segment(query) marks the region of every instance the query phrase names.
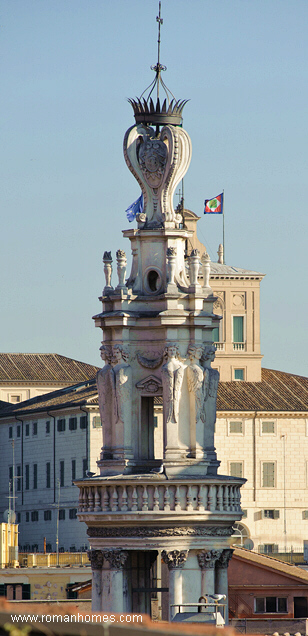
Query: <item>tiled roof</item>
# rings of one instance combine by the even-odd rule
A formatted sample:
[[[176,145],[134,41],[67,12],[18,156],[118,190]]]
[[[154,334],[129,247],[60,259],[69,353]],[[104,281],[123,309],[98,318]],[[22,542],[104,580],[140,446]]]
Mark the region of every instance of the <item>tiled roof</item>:
[[[259,272],[244,269],[236,267],[215,262],[210,262],[210,277],[222,275],[223,276],[234,277],[238,278],[239,277],[262,277],[262,279],[265,275]]]
[[[65,388],[45,394],[17,404],[11,404],[6,408],[0,409],[0,418],[18,415],[34,413],[49,410],[54,410],[77,406],[98,404],[96,381],[94,377],[94,379]]]
[[[235,548],[234,550],[233,557],[237,557],[244,560],[255,564],[261,566],[275,570],[280,572],[288,576],[295,577],[302,580],[304,582],[308,583],[308,571],[274,558],[267,555],[263,555],[243,548]]]
[[[98,368],[92,365],[71,359],[71,358],[57,354],[8,353],[0,353],[0,384],[27,383],[65,383],[70,384],[87,380],[93,378]]]
[[[236,381],[219,383],[217,403],[217,411],[308,411],[308,378],[287,373],[268,369],[262,369],[261,382],[250,382]]]

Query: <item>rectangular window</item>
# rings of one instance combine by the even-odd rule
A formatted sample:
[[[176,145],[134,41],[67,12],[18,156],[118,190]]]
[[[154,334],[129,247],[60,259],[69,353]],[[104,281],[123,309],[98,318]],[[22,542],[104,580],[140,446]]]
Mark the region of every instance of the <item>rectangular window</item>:
[[[87,427],[87,415],[85,415],[80,417],[80,429],[86,429]]]
[[[20,403],[21,399],[21,396],[19,395],[11,395],[10,400],[11,403],[14,404]]]
[[[241,421],[230,421],[229,424],[229,433],[232,434],[243,434],[243,422]]]
[[[20,524],[21,522],[21,513],[19,512],[17,512],[17,523]]]
[[[27,424],[25,426],[25,436],[28,437],[29,437],[30,433],[30,426],[31,425]]]
[[[262,487],[265,488],[274,488],[275,486],[275,463],[273,462],[263,462],[262,465]]]
[[[244,341],[244,317],[242,316],[233,316],[233,342],[236,343],[243,343]]]
[[[243,462],[230,462],[229,466],[230,468],[229,472],[230,476],[232,476],[242,478],[243,476]]]
[[[69,430],[76,430],[77,428],[77,417],[71,417],[73,418],[69,418]]]
[[[60,486],[63,487],[64,485],[64,460],[60,461]]]
[[[270,596],[268,597],[259,597],[255,598],[255,613],[287,613],[287,597],[274,597]]]
[[[17,473],[16,488],[17,492],[20,492],[21,490],[21,465],[17,465]]]
[[[77,508],[74,508],[69,510],[69,519],[77,519]]]
[[[274,519],[278,519],[280,515],[280,514],[279,510],[271,509],[266,509],[264,510],[263,511],[263,518]]]
[[[45,429],[46,435],[49,435],[50,433],[50,421],[46,421]]]
[[[220,342],[219,337],[219,327],[215,327],[214,329],[213,327],[212,334],[213,341],[214,343],[218,343]]]
[[[31,465],[27,464],[25,466],[25,489],[28,490],[29,490],[30,486],[30,466]]]
[[[239,380],[243,381],[244,379],[244,369],[240,368],[236,369],[234,369],[234,380]]]
[[[46,465],[46,488],[50,488],[51,486],[51,466],[50,462],[47,462]]]
[[[279,550],[279,545],[277,544],[262,544],[258,546],[258,549],[259,553],[264,554],[271,554],[277,552],[278,554]]]
[[[33,522],[37,522],[39,519],[39,515],[38,511],[32,511],[31,514],[31,521]]]
[[[51,521],[52,516],[51,511],[52,510],[45,510],[44,513],[44,521]]]
[[[26,512],[26,522],[29,522],[30,520],[30,513],[28,512]]]
[[[272,421],[263,421],[262,424],[262,434],[274,434],[275,432],[275,423]]]
[[[17,438],[20,438],[21,436],[21,427],[19,424],[17,427]]]
[[[11,425],[9,428],[9,439],[12,439],[13,437],[13,428]]]
[[[88,467],[87,459],[83,459],[83,477],[84,479],[87,475]]]
[[[66,423],[65,419],[59,419],[57,422],[57,428],[58,432],[61,432],[65,431],[65,427]]]
[[[59,512],[59,520],[65,520],[65,509],[60,509]]]
[[[76,461],[74,458],[72,461],[72,480],[75,480],[76,478]]]
[[[37,422],[33,422],[32,427],[32,435],[35,436],[37,435]]]
[[[37,463],[33,464],[33,489],[37,489]]]
[[[93,428],[98,428],[102,426],[101,419],[99,416],[94,416],[92,420],[92,424]]]

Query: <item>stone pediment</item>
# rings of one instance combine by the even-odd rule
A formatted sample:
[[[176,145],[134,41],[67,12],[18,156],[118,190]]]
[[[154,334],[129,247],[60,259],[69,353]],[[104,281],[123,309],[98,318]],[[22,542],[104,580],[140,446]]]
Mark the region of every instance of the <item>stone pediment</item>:
[[[162,391],[162,385],[161,380],[157,377],[153,375],[149,375],[144,379],[136,384],[137,388],[147,392],[150,393],[157,393]]]

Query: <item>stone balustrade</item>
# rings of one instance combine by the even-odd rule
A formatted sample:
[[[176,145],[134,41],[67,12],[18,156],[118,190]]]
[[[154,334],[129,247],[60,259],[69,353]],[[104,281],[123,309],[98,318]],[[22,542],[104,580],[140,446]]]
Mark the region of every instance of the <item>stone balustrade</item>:
[[[128,479],[125,483],[113,482],[109,480],[106,484],[80,485],[79,504],[78,513],[106,513],[110,514],[147,513],[168,513],[172,512],[182,514],[212,512],[210,513],[228,512],[232,513],[241,511],[240,504],[240,485],[231,482],[227,485],[218,483],[182,482],[162,483],[146,481],[138,482]]]

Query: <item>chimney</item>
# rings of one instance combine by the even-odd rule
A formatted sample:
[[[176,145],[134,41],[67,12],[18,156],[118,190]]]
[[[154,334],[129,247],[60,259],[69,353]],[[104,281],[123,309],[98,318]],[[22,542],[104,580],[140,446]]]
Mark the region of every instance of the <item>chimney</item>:
[[[221,264],[224,264],[224,258],[223,249],[223,245],[221,244],[219,244],[218,250],[217,255],[218,253],[218,260],[217,262]]]

